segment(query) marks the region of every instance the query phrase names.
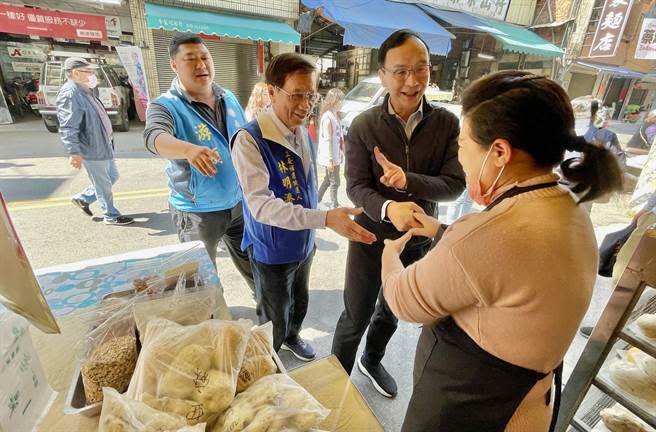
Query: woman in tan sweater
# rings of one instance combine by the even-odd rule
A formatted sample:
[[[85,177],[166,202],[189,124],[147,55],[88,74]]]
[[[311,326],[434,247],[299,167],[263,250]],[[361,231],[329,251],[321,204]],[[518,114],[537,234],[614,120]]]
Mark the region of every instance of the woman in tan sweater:
[[[621,173],[613,155],[575,135],[573,112],[565,91],[553,81],[524,72],[508,71],[490,75],[473,83],[463,95],[463,125],[459,140],[459,159],[466,174],[469,193],[475,202],[488,207],[481,213],[467,215],[452,224],[424,258],[405,269],[398,257],[412,235],[435,237],[440,223],[418,212],[415,217],[424,227],[412,230],[396,241],[387,241],[382,260],[383,295],[398,319],[424,324],[416,352],[413,393],[402,431],[514,431],[541,432],[549,430],[554,402],[551,391],[554,372],[560,365],[589,303],[597,269],[597,248],[590,217],[569,192],[558,185],[553,169],[559,162],[564,175],[581,195],[580,204],[619,186]],[[563,161],[565,149],[582,152],[583,159]]]

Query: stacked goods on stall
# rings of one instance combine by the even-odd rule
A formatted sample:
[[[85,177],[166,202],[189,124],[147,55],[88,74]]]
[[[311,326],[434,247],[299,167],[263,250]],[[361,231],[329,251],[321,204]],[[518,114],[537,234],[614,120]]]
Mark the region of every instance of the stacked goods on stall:
[[[147,290],[140,284],[135,284],[135,291],[107,298],[96,308],[83,314],[82,321],[89,325],[90,330],[78,349],[80,353],[80,370],[88,415],[97,414],[102,396],[102,387],[111,387],[123,393],[127,388],[135,368],[145,328],[149,320],[160,317],[182,324],[194,324],[210,319],[214,314],[220,294],[218,287],[206,284],[195,274],[189,275],[183,273],[173,279],[160,277],[147,277]],[[74,393],[69,399],[74,400],[78,399]],[[136,289],[137,285],[144,289]]]
[[[143,337],[144,341],[135,371],[125,396],[131,400],[142,402],[152,409],[184,419],[191,426],[206,423],[211,431],[289,431],[308,432],[317,426],[329,413],[311,395],[285,374],[279,373],[274,358],[270,324],[252,329],[252,323],[246,320],[232,321],[208,320],[198,324],[185,326],[160,318],[149,320]]]

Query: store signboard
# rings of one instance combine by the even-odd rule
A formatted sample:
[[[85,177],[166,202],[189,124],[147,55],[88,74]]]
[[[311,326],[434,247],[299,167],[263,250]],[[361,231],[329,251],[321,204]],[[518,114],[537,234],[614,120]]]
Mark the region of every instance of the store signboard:
[[[466,12],[470,12],[482,16],[504,21],[510,4],[510,0],[426,0],[423,3],[438,7],[443,7],[448,9]]]
[[[77,40],[107,40],[108,38],[105,20],[104,16],[45,10],[5,4],[0,4],[0,28],[4,32],[56,38],[61,38]]]
[[[46,60],[47,56],[46,52],[40,48],[27,47],[17,46],[7,46],[7,50],[10,58],[15,59],[27,59]]]
[[[12,61],[11,64],[14,72],[23,72],[36,73],[40,72],[43,65],[43,63],[27,62],[20,62]]]
[[[636,49],[635,56],[636,59],[643,59],[656,60],[656,18],[644,18]]]
[[[119,16],[105,16],[105,21],[108,37],[114,39],[120,39],[122,32],[120,20]]]
[[[141,121],[145,121],[145,114],[149,101],[148,91],[145,74],[145,67],[142,53],[140,48],[135,46],[117,46],[116,50],[119,57],[128,74],[129,81],[133,88],[135,103],[138,116]]]
[[[593,40],[589,55],[590,58],[601,57],[613,57],[616,53],[629,17],[633,0],[606,0],[600,18]]]

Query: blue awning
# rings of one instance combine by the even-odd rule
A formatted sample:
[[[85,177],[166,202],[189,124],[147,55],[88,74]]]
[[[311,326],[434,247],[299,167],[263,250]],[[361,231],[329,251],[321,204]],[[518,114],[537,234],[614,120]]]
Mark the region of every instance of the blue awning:
[[[502,43],[503,49],[508,51],[540,56],[551,57],[561,56],[563,52],[561,49],[541,37],[535,33],[523,27],[505,22],[478,17],[464,12],[439,9],[425,4],[417,4],[415,5],[430,15],[457,27],[484,32],[489,34]]]
[[[379,48],[383,41],[391,34],[397,30],[404,28],[410,28],[420,34],[427,43],[432,54],[441,55],[447,55],[451,47],[451,40],[454,36],[421,11],[412,5],[392,2],[384,0],[302,0],[305,6],[312,9],[321,8],[324,16],[344,28],[344,44],[373,48]]]
[[[638,71],[633,70],[620,66],[608,65],[596,63],[580,61],[575,61],[574,63],[582,66],[594,69],[598,71],[602,71],[610,74],[622,77],[633,78],[641,78],[645,77],[645,74]]]
[[[463,12],[439,9],[425,4],[417,4],[417,6],[430,15],[442,20],[453,26],[492,34],[504,34],[499,30],[494,28],[475,16]]]
[[[226,15],[213,12],[207,12],[181,8],[164,6],[156,4],[145,3],[146,22],[150,29],[161,29],[173,31],[201,33],[208,35],[225,36],[235,38],[266,41],[298,45],[300,41],[300,35],[286,23],[234,15]]]

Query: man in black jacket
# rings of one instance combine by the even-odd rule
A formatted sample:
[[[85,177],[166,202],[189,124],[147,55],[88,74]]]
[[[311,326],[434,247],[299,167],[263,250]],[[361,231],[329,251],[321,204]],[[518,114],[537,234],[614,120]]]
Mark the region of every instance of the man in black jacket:
[[[465,184],[464,174],[457,159],[459,124],[457,117],[445,109],[433,107],[423,98],[430,76],[430,59],[427,44],[415,33],[409,30],[399,30],[387,38],[379,50],[379,75],[389,94],[381,105],[372,108],[355,118],[349,131],[346,149],[346,176],[348,196],[357,207],[364,207],[365,213],[356,217],[357,222],[377,236],[377,241],[371,245],[349,242],[344,293],[345,308],[337,324],[332,349],[348,373],[352,370],[360,340],[369,325],[365,352],[358,360],[358,369],[369,378],[378,392],[387,397],[394,397],[398,389],[394,380],[381,364],[385,349],[397,326],[397,320],[387,306],[381,291],[381,257],[384,239],[396,239],[404,232],[420,225],[413,215],[417,212],[433,215],[438,201],[455,199],[463,191]],[[405,267],[424,256],[430,245],[430,240],[415,237],[408,243],[401,257]]]

